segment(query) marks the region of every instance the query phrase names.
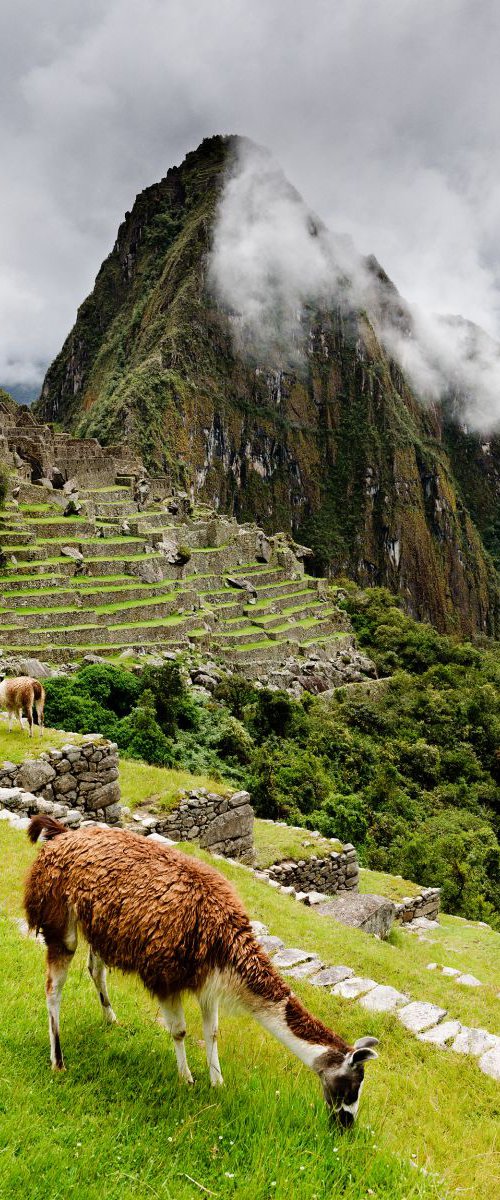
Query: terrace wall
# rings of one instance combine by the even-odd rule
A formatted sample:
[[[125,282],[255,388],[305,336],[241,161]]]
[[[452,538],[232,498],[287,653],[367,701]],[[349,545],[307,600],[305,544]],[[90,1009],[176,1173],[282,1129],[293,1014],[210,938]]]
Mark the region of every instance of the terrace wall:
[[[314,856],[307,860],[287,860],[273,865],[263,872],[268,878],[282,885],[292,887],[298,892],[308,892],[314,890],[327,895],[332,895],[340,891],[357,891],[359,883],[359,865],[356,851],[353,845],[348,843],[338,852],[333,852],[325,858]]]

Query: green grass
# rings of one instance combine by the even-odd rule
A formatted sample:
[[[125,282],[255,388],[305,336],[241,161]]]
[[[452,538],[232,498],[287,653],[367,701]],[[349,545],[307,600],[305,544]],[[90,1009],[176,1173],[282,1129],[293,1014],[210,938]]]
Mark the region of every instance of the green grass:
[[[149,806],[162,811],[169,811],[175,807],[181,790],[204,787],[209,791],[222,795],[230,794],[231,787],[227,784],[204,775],[193,775],[186,771],[153,766],[136,760],[120,759],[120,784],[123,803],[133,808],[141,806]]]
[[[5,761],[20,763],[29,758],[37,758],[42,753],[51,748],[59,749],[64,745],[71,743],[78,744],[82,741],[80,735],[47,728],[44,731],[42,738],[39,737],[38,726],[34,727],[33,738],[29,738],[27,722],[24,718],[24,730],[22,734],[18,727],[14,726],[10,734],[4,717],[0,721],[0,762]]]
[[[334,1200],[447,1200],[452,1196],[494,1198],[499,1085],[481,1074],[475,1062],[419,1043],[391,1016],[367,1017],[362,1008],[297,982],[296,990],[319,1016],[350,1040],[371,1031],[381,1036],[380,1059],[369,1070],[355,1132],[332,1134],[314,1076],[248,1018],[222,1014],[219,1049],[227,1087],[214,1093],[207,1084],[198,1011],[190,1001],[186,1006],[188,1025],[187,1051],[197,1083],[191,1090],[179,1088],[170,1038],[156,1023],[157,1006],[134,980],[113,972],[109,987],[121,1024],[109,1030],[103,1026],[80,949],[69,976],[62,1004],[62,1039],[68,1070],[57,1078],[49,1070],[43,983],[43,950],[35,941],[22,939],[9,916],[20,916],[22,879],[35,851],[20,834],[0,826],[1,877],[0,987],[2,1018],[2,1087],[0,1095],[0,1194],[11,1200],[77,1200],[131,1200],[151,1196],[167,1200],[187,1200],[212,1195],[225,1200]],[[330,924],[255,880],[251,874],[222,862],[223,873],[234,880],[252,915],[265,921],[288,942],[315,949],[329,961],[348,962],[379,978],[386,974],[418,995],[424,983],[418,942],[407,954],[398,940],[392,946]],[[426,973],[425,984],[437,993],[444,982]]]
[[[381,895],[398,902],[404,898],[419,894],[422,890],[421,886],[413,882],[406,880],[399,876],[393,876],[369,869],[360,868],[360,883],[359,890],[363,893],[372,893]]]
[[[323,837],[313,838],[307,829],[297,829],[256,818],[254,828],[254,839],[257,855],[257,865],[262,868],[269,866],[273,863],[286,859],[298,861],[302,859],[307,860],[313,856],[324,857],[332,852],[341,850],[341,843],[337,841],[333,842]]]

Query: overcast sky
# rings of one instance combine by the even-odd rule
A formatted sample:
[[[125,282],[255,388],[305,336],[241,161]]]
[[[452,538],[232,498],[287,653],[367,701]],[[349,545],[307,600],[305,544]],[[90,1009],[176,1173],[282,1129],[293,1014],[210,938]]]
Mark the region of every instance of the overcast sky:
[[[500,105],[499,101],[500,5],[492,0],[89,0],[3,0],[0,11],[0,164],[0,381],[32,382],[58,350],[114,239],[119,221],[139,190],[160,178],[205,136],[215,132],[241,132],[268,146],[307,201],[333,229],[350,232],[362,253],[374,252],[404,295],[427,311],[462,313],[500,337]]]

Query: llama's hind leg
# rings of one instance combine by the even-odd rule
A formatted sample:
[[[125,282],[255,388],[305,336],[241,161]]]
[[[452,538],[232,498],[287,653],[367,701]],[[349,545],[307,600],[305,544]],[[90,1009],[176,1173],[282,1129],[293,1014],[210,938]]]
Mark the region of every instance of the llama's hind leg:
[[[218,1054],[218,1000],[208,990],[199,994],[198,999],[202,1016],[203,1030],[210,1081],[213,1086],[223,1086],[223,1079]]]
[[[181,1080],[191,1085],[194,1081],[187,1060],[185,1047],[186,1025],[182,1003],[180,995],[176,995],[160,1002],[160,1007],[163,1020],[173,1039],[179,1075]]]
[[[69,910],[66,927],[60,939],[56,941],[50,940],[47,945],[46,999],[49,1019],[49,1031],[51,1063],[53,1070],[64,1070],[64,1063],[60,1041],[59,1021],[61,998],[62,992],[69,968],[77,946],[77,924],[75,914]]]
[[[98,993],[105,1021],[109,1024],[116,1022],[116,1016],[112,1008],[107,990],[106,973],[105,964],[97,953],[90,946],[88,958],[88,970]]]
[[[43,735],[44,725],[44,705],[43,700],[35,700],[35,707],[38,719],[39,733],[41,739]]]

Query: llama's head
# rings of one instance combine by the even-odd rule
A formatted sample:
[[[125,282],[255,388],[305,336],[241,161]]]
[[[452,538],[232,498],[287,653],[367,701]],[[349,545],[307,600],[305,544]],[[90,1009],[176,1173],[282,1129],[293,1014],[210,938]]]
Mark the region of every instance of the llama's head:
[[[338,1051],[328,1050],[319,1056],[314,1065],[322,1083],[324,1096],[332,1117],[343,1128],[347,1128],[354,1124],[357,1114],[364,1077],[364,1063],[378,1057],[373,1047],[379,1043],[376,1037],[365,1037],[357,1040],[352,1049],[340,1061]]]

